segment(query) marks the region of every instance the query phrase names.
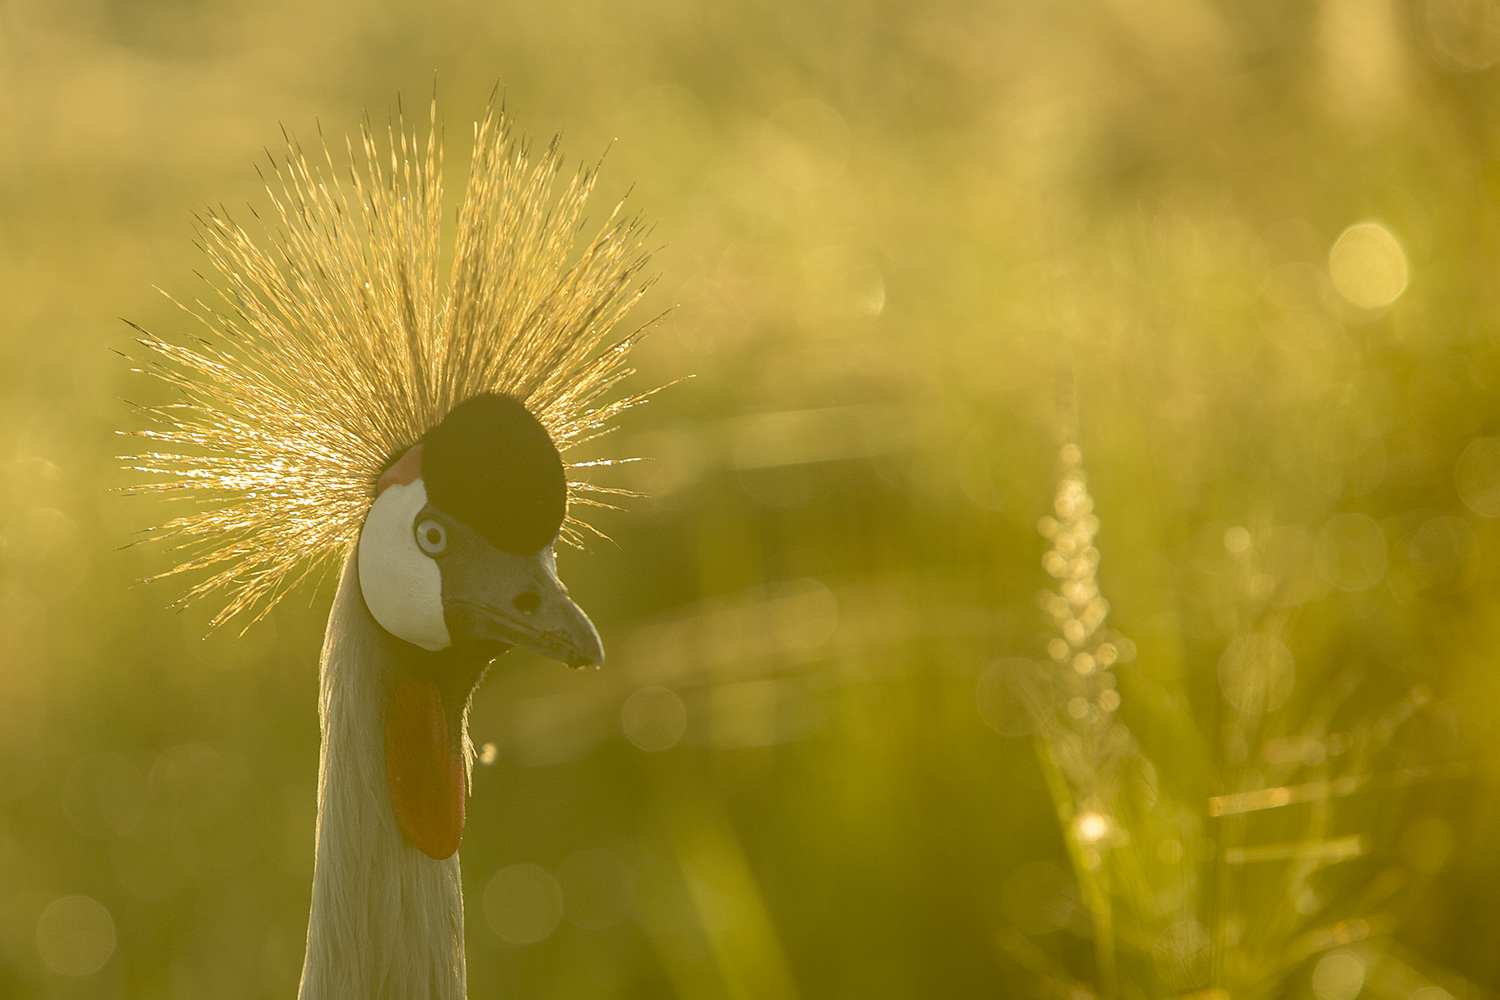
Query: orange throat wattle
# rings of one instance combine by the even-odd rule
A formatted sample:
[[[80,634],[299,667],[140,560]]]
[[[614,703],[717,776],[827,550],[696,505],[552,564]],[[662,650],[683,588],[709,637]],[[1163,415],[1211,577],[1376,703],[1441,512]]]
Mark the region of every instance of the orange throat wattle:
[[[441,861],[455,854],[460,844],[465,817],[466,776],[462,754],[452,734],[439,685],[397,669],[389,685],[385,717],[385,742],[388,779],[394,816],[412,844],[429,857]]]

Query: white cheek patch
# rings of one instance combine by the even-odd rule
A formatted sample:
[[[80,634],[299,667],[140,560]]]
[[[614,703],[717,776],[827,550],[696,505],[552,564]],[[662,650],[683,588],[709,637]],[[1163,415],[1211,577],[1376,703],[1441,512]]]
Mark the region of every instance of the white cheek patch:
[[[427,502],[424,482],[419,478],[406,485],[394,484],[385,487],[371,507],[360,535],[358,564],[360,588],[370,613],[384,629],[399,638],[432,652],[451,646],[451,638],[444,619],[441,596],[441,573],[436,562],[420,550],[414,532],[414,519]]]

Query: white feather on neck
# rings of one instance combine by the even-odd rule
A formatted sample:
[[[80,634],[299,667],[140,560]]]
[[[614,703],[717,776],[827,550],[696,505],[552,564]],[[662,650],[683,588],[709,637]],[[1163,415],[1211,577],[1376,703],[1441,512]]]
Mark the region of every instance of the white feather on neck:
[[[318,793],[317,849],[307,950],[298,1000],[465,1000],[466,990],[461,883],[458,855],[441,862],[426,857],[405,839],[392,811],[387,778],[384,735],[384,705],[387,673],[395,667],[395,641],[372,620],[359,590],[356,547],[345,564],[329,621],[321,662],[320,712],[322,739]]]

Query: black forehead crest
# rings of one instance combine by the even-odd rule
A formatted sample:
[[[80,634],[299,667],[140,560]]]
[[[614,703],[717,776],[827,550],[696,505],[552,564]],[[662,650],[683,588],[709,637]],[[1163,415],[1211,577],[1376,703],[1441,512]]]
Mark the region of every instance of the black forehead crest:
[[[497,393],[472,397],[457,406],[423,437],[422,474],[430,503],[467,524],[500,549],[516,553],[532,553],[555,541],[566,513],[567,481],[561,456],[541,423],[514,397]]]

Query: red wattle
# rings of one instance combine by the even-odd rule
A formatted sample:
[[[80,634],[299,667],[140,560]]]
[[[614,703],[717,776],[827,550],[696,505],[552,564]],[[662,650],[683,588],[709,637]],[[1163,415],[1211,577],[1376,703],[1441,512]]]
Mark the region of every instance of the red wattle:
[[[389,687],[385,721],[385,744],[389,786],[394,814],[410,842],[425,854],[438,861],[451,857],[458,849],[464,824],[465,776],[462,758],[450,737],[447,720],[438,686],[398,672]]]

